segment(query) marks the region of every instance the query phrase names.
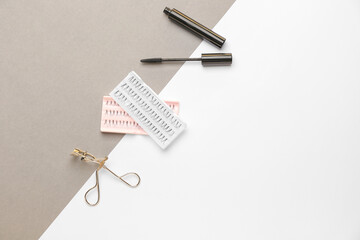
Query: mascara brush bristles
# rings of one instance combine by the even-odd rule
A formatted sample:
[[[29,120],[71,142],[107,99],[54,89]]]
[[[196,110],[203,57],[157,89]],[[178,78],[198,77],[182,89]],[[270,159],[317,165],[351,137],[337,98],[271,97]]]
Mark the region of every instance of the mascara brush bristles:
[[[162,62],[162,58],[149,58],[147,59],[141,59],[140,61],[144,63],[161,63]]]

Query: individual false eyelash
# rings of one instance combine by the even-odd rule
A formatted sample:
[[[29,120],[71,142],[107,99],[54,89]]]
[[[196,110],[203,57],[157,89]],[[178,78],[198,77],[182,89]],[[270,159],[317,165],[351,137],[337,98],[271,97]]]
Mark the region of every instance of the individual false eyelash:
[[[110,96],[104,96],[103,99],[102,109],[101,124],[101,132],[116,133],[132,134],[136,134],[147,135],[147,134],[139,125],[139,124],[134,121],[127,112],[120,107]],[[174,101],[165,101],[168,106],[177,114],[179,113],[179,103]],[[147,126],[151,123],[148,116],[144,116],[143,120]],[[116,95],[120,98],[127,98],[120,92]],[[143,104],[147,104],[144,100]]]
[[[153,90],[143,82],[141,78],[134,72],[130,72],[128,75],[110,94],[114,101],[120,105],[142,128],[158,145],[164,149],[186,128],[186,124],[175,114],[172,108],[178,108],[178,105],[170,103],[163,102]]]

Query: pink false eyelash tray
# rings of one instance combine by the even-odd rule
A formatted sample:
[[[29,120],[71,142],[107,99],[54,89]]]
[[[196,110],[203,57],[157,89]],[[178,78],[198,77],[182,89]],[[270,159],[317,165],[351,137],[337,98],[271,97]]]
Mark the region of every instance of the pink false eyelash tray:
[[[114,133],[132,134],[136,134],[147,135],[147,134],[119,105],[109,96],[104,96],[102,105],[101,126],[101,132]],[[173,101],[164,101],[178,116],[179,110],[179,102]]]

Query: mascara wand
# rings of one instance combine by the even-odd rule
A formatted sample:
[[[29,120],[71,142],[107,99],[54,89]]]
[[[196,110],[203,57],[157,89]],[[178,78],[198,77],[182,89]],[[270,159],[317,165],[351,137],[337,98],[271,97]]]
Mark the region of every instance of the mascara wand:
[[[207,53],[201,55],[201,58],[153,58],[141,59],[140,61],[144,63],[157,63],[170,62],[183,61],[181,62],[188,61],[201,61],[202,65],[205,66],[215,66],[213,65],[222,66],[231,65],[232,61],[232,54],[230,53]]]

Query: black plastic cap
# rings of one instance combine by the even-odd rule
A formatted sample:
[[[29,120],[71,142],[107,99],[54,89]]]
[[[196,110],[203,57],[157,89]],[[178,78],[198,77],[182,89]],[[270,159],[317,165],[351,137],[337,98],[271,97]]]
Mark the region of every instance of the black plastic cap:
[[[169,15],[171,11],[171,9],[167,7],[164,7],[166,8],[162,11],[167,15]]]
[[[208,41],[216,46],[220,48],[222,47],[226,40],[226,38],[225,38],[211,30],[183,13],[176,9],[175,8],[171,9],[167,7],[162,11],[167,15],[168,15],[168,18],[175,22],[180,26],[186,29],[199,37]]]
[[[203,67],[204,66],[227,66],[232,64],[232,54],[230,53],[205,53],[207,54],[202,54],[201,59]]]

